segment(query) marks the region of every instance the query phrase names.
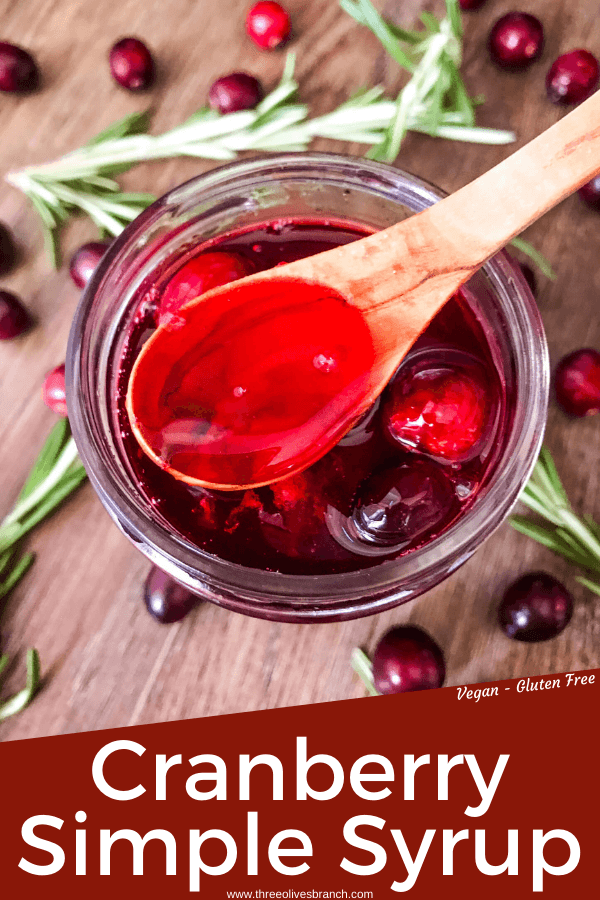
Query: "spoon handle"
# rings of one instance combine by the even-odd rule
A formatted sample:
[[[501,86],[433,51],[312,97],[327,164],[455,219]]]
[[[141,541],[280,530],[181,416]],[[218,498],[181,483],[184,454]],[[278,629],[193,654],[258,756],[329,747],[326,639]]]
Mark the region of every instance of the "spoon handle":
[[[554,125],[499,164],[422,214],[421,219],[428,218],[427,228],[434,228],[449,256],[440,264],[446,268],[452,264],[451,253],[453,244],[457,267],[476,268],[532,223],[591,178],[600,170],[600,91]]]

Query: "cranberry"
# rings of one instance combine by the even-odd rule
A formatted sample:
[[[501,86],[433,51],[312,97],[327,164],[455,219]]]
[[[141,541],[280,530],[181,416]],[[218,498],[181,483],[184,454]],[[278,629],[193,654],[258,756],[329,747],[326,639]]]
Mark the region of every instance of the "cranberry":
[[[111,73],[116,82],[123,87],[132,91],[141,91],[151,87],[155,77],[155,65],[152,55],[144,43],[136,38],[129,37],[119,40],[110,50],[109,58]]]
[[[264,94],[261,84],[254,76],[242,72],[238,72],[223,77],[214,82],[210,88],[208,97],[210,107],[224,114],[251,109],[257,106]]]
[[[596,175],[593,179],[582,186],[579,191],[579,195],[584,202],[592,208],[600,211],[600,175]]]
[[[471,10],[479,9],[487,0],[459,0],[459,4],[461,9],[466,11]]]
[[[190,259],[175,273],[168,283],[161,298],[159,313],[159,325],[166,321],[189,301],[212,289],[239,279],[251,273],[253,268],[250,262],[239,254],[214,251],[208,251]]]
[[[15,259],[15,248],[11,233],[6,226],[0,223],[0,275],[6,274],[13,266]]]
[[[65,382],[65,364],[60,364],[48,373],[44,381],[42,392],[44,403],[54,412],[61,416],[67,416],[67,412]]]
[[[490,398],[483,371],[477,366],[455,367],[439,366],[420,369],[408,366],[402,369],[392,385],[391,395],[384,408],[384,422],[389,436],[406,450],[420,450],[450,462],[466,461],[476,453],[490,417]]]
[[[593,54],[584,49],[577,49],[558,57],[552,65],[546,77],[546,88],[549,99],[554,103],[567,105],[580,103],[589,97],[597,87],[600,75],[600,68],[597,60]]]
[[[428,460],[414,460],[408,463],[376,472],[360,487],[357,503],[352,516],[360,537],[369,542],[391,546],[415,541],[448,521],[454,509],[456,500],[452,484],[441,467]]]
[[[249,10],[246,20],[246,31],[250,38],[260,47],[266,49],[274,49],[284,44],[289,38],[291,31],[291,21],[288,13],[280,4],[269,0],[261,0]]]
[[[518,70],[526,68],[542,54],[544,36],[542,24],[536,17],[528,13],[510,12],[499,19],[492,28],[488,40],[488,48],[493,61],[498,65],[504,68]]]
[[[523,642],[535,642],[547,640],[556,636],[562,632],[571,619],[573,610],[573,599],[564,586],[552,576],[543,572],[534,572],[520,578],[507,589],[498,610],[500,626],[507,636]]]
[[[0,42],[0,91],[11,93],[24,93],[35,89],[39,83],[39,71],[33,57],[24,49],[6,42]]]
[[[555,389],[557,402],[568,415],[579,417],[600,413],[600,352],[590,348],[583,348],[566,356],[559,362],[555,374]]]
[[[5,290],[0,290],[0,340],[8,340],[19,336],[28,330],[33,323],[30,314],[15,295]]]
[[[445,676],[445,665],[442,651],[433,639],[423,630],[414,626],[398,626],[388,631],[378,643],[373,658],[373,678],[375,689],[381,694],[394,694],[442,687]]]
[[[87,284],[91,278],[99,262],[108,248],[110,243],[97,241],[84,244],[78,248],[72,257],[69,266],[69,272],[72,280],[78,288],[83,289]]]
[[[176,581],[158,567],[153,566],[147,577],[144,588],[144,599],[147,610],[160,624],[170,624],[182,620],[199,602],[198,597]]]
[[[532,268],[526,263],[522,263],[521,266],[522,273],[529,287],[532,294],[536,297],[537,289],[537,282],[535,274]]]

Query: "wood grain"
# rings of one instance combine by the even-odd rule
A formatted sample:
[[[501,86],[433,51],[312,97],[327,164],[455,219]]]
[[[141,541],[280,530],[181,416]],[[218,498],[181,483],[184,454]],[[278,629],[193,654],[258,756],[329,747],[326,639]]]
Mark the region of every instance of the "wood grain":
[[[446,651],[449,684],[600,666],[600,604],[574,581],[574,572],[554,556],[503,526],[461,570],[420,600],[379,616],[338,624],[295,626],[253,620],[204,604],[179,626],[155,625],[141,605],[141,586],[149,565],[115,528],[88,485],[33,537],[29,544],[39,554],[34,567],[11,597],[2,624],[2,648],[17,659],[5,686],[7,692],[22,684],[24,647],[39,647],[47,684],[29,709],[0,728],[3,739],[12,739],[362,696],[364,691],[348,665],[352,646],[371,648],[390,624],[410,622],[426,627]],[[49,0],[0,0],[1,39],[17,42],[35,53],[45,77],[42,90],[27,99],[0,95],[0,172],[55,156],[76,147],[120,116],[152,104],[156,130],[173,126],[204,102],[209,84],[224,72],[245,69],[273,85],[280,71],[282,56],[258,51],[243,35],[244,2],[197,0]],[[1,285],[22,294],[39,323],[28,337],[0,346],[0,516],[9,508],[54,419],[39,398],[43,374],[64,358],[69,325],[78,297],[64,269],[53,274],[45,257],[36,216],[16,190],[0,185],[0,218],[12,227],[20,246],[20,265]],[[544,76],[555,55],[578,46],[600,51],[600,21],[595,0],[529,0],[526,8],[544,21],[547,41],[542,59],[524,74],[500,73],[488,59],[484,43],[493,20],[514,6],[511,0],[498,0],[465,17],[465,79],[472,92],[487,96],[478,118],[481,125],[514,128],[522,144],[563,115],[544,98]],[[553,362],[573,348],[600,343],[597,308],[600,285],[600,219],[573,196],[529,230],[528,237],[553,263],[559,277],[554,283],[540,279],[539,304],[547,330]],[[401,82],[373,39],[339,11],[335,0],[286,0],[295,24],[302,98],[318,113],[330,109],[359,86],[383,80],[391,89]],[[567,582],[577,599],[574,621],[552,642],[528,646],[505,640],[494,623],[494,608],[505,586],[522,572],[543,567]],[[599,417],[570,422],[552,406],[546,436],[578,511],[599,514]],[[403,147],[397,164],[451,192],[504,158],[511,149],[463,145],[410,135]],[[160,66],[159,84],[148,96],[130,95],[111,84],[105,59],[110,44],[127,33],[141,36],[152,47]],[[140,166],[122,180],[129,188],[162,192],[211,165],[190,160]],[[411,24],[422,7],[441,13],[442,0],[390,0],[384,9],[399,22]],[[94,233],[88,223],[78,221],[64,237],[67,254]],[[320,148],[343,149],[322,140]]]

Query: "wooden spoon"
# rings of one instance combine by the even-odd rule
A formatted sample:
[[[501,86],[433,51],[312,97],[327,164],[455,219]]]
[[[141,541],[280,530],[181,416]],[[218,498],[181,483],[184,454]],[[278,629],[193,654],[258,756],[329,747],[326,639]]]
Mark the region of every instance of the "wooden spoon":
[[[417,338],[450,297],[487,260],[512,238],[600,171],[600,91],[544,133],[476,180],[424,211],[385,230],[347,245],[248,277],[207,293],[185,305],[174,322],[163,324],[145,344],[131,374],[126,405],[134,433],[144,452],[176,478],[190,484],[223,490],[256,487],[283,479],[308,467],[335,445],[377,398]]]

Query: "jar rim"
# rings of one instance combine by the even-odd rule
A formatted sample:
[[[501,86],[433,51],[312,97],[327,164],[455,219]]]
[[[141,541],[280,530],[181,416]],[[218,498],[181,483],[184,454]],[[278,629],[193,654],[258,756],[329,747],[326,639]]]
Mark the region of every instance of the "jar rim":
[[[140,240],[148,226],[169,204],[185,204],[193,194],[194,203],[213,202],[236,186],[303,180],[358,187],[369,193],[381,194],[404,207],[408,193],[416,212],[441,198],[441,192],[421,179],[382,163],[330,153],[311,152],[280,154],[234,162],[204,173],[171,190],[149,207],[114,241],[98,266],[83,295],[72,324],[66,362],[67,392],[71,427],[83,463],[102,502],[123,532],[156,564],[183,583],[214,602],[240,612],[291,621],[330,620],[370,614],[395,605],[433,586],[464,562],[504,519],[515,503],[532,470],[542,442],[549,385],[549,363],[545,337],[537,306],[521,273],[503,251],[482,267],[507,319],[520,369],[516,379],[519,394],[515,412],[519,422],[495,468],[484,496],[437,538],[397,560],[388,560],[376,566],[333,575],[294,575],[251,568],[214,556],[178,536],[145,514],[115,469],[116,461],[98,445],[108,421],[86,401],[99,402],[98,392],[90,391],[87,354],[94,341],[94,305],[109,275],[128,248]]]

